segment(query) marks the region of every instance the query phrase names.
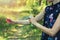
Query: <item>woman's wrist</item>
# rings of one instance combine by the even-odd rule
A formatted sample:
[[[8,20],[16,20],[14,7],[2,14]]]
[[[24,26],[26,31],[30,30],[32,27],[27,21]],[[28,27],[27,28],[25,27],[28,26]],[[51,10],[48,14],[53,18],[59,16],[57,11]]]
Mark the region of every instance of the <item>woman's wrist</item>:
[[[41,28],[43,26],[41,25],[37,22],[34,23],[34,24],[37,28]]]
[[[31,24],[37,25],[37,22],[35,22]]]

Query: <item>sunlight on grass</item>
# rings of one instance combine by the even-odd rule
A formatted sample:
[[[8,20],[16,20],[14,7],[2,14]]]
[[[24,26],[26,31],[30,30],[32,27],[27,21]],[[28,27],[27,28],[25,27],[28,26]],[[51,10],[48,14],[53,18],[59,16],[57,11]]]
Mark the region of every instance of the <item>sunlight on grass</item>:
[[[7,39],[0,36],[0,40],[5,40]]]
[[[11,31],[15,32],[19,31],[17,29],[13,28],[12,27]]]

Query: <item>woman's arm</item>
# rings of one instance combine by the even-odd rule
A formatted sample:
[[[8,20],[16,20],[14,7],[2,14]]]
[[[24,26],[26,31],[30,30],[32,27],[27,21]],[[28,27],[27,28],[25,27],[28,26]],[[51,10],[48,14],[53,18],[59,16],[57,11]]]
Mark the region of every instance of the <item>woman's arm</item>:
[[[41,25],[34,20],[34,18],[31,19],[32,24],[33,24],[38,28],[40,29],[47,34],[51,36],[54,36],[60,29],[60,13],[55,23],[52,28],[47,28]]]
[[[18,24],[30,24],[29,19],[27,20],[14,20],[16,21],[12,20],[13,23]]]

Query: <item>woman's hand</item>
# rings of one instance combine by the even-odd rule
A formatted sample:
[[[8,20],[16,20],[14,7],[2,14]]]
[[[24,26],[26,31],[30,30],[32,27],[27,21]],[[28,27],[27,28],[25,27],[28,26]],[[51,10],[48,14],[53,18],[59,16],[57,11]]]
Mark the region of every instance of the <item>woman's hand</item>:
[[[14,24],[14,20],[13,22],[12,20],[7,18],[6,21],[6,22],[10,24]]]
[[[37,22],[34,17],[32,17],[28,20],[33,24],[37,23]]]

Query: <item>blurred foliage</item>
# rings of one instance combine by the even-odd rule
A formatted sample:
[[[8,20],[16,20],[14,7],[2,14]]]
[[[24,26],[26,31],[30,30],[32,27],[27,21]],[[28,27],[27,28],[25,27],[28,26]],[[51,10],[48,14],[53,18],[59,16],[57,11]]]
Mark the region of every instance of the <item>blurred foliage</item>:
[[[41,35],[42,31],[40,29],[36,28],[37,27],[32,24],[27,25],[15,24],[10,24],[6,23],[6,19],[8,19],[4,16],[0,16],[0,36],[4,36],[2,37],[7,38],[7,40],[11,39],[12,40],[13,39],[14,40],[15,38],[21,40],[40,40],[41,39]],[[42,10],[46,5],[46,0],[26,0],[26,6],[25,6],[20,9],[22,11],[18,13],[20,14],[16,16],[19,17],[19,20],[23,19],[24,20],[30,19],[29,18],[30,13],[31,14],[35,16],[42,11]],[[41,19],[40,24],[43,24],[43,21]],[[30,9],[31,9],[31,10],[30,11]],[[20,25],[20,26],[19,27],[19,25]],[[13,31],[14,30],[16,31]]]
[[[0,16],[0,36],[7,37],[9,35],[6,35],[12,28],[16,26],[16,24],[8,24],[6,21],[7,18],[3,16]]]

